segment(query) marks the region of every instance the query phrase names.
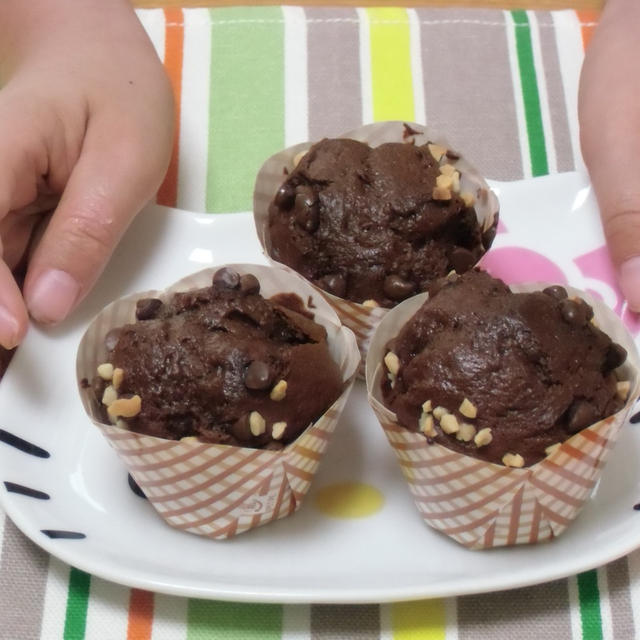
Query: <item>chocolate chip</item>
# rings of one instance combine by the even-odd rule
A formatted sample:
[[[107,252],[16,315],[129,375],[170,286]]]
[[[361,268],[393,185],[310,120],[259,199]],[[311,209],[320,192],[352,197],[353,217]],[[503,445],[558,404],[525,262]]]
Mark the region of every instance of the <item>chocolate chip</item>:
[[[595,407],[590,403],[585,400],[576,400],[570,407],[567,414],[567,427],[569,432],[573,434],[592,424],[598,420],[599,414]]]
[[[496,235],[497,229],[497,222],[493,224],[487,229],[482,233],[482,244],[485,249],[490,248]]]
[[[610,371],[622,365],[626,359],[627,355],[627,351],[621,345],[612,342],[607,352],[605,360],[605,370]]]
[[[319,279],[320,287],[339,297],[345,297],[347,287],[346,278],[339,274],[331,274]]]
[[[163,303],[160,299],[154,298],[147,298],[136,301],[136,319],[142,321],[155,318]]]
[[[554,285],[543,289],[543,293],[557,300],[562,300],[567,298],[568,296],[567,292],[565,288],[559,285]]]
[[[259,360],[255,360],[250,363],[245,372],[244,383],[247,388],[253,390],[264,390],[270,387],[273,379],[273,375],[268,364],[266,362]]]
[[[448,159],[453,160],[455,161],[460,159],[461,155],[458,153],[448,148],[445,154]]]
[[[288,183],[284,183],[279,189],[274,199],[275,205],[281,209],[287,211],[291,209],[294,203],[296,194],[294,187]]]
[[[259,293],[260,289],[260,283],[258,279],[252,274],[243,274],[240,279],[240,291],[246,295],[251,295]]]
[[[249,414],[247,414],[242,416],[233,423],[229,429],[229,433],[240,442],[245,442],[250,441],[253,437],[250,429],[249,420]]]
[[[296,194],[294,207],[296,224],[309,233],[316,231],[319,225],[319,215],[317,203],[313,190],[309,187],[301,187]]]
[[[560,307],[560,311],[563,318],[566,322],[574,326],[579,326],[584,325],[587,321],[587,315],[586,305],[577,302],[569,299],[561,300]]]
[[[121,328],[116,328],[111,330],[105,335],[104,342],[105,348],[109,351],[113,351],[118,343],[122,330]]]
[[[240,275],[234,270],[227,268],[220,269],[214,274],[212,283],[214,289],[236,289],[240,284]]]
[[[385,278],[383,285],[383,290],[386,296],[393,300],[403,300],[412,295],[416,288],[414,283],[403,278],[396,274],[391,274]]]
[[[476,259],[472,252],[462,247],[455,247],[451,253],[449,258],[452,268],[459,274],[465,273],[467,271],[476,263]]]

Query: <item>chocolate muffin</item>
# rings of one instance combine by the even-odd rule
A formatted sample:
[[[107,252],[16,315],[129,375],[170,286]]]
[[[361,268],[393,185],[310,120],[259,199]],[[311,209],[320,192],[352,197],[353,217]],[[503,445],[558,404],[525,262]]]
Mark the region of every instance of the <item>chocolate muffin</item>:
[[[136,310],[136,322],[110,331],[106,336],[107,362],[99,366],[93,385],[98,399],[104,408],[105,423],[110,420],[137,432],[168,439],[196,438],[202,442],[261,448],[278,449],[292,441],[331,406],[343,390],[342,376],[329,351],[326,330],[312,319],[297,295],[283,294],[266,299],[261,296],[259,280],[251,274],[241,275],[225,267],[215,273],[210,287],[175,293],[166,302],[153,298],[138,300]]]
[[[628,383],[618,381],[614,371],[626,360],[626,351],[593,324],[593,309],[581,299],[568,297],[564,287],[554,286],[532,293],[514,293],[502,282],[481,271],[473,270],[463,275],[440,279],[429,288],[429,298],[388,345],[384,359],[387,375],[382,383],[382,396],[387,407],[396,413],[399,424],[413,431],[421,431],[430,442],[437,442],[453,450],[491,462],[514,467],[532,466],[574,434],[621,409],[628,393]]]
[[[426,290],[431,282],[453,270],[462,274],[474,265],[490,245],[495,233],[495,224],[484,234],[474,208],[476,194],[461,192],[460,173],[455,167],[458,156],[435,144],[386,143],[373,148],[364,143],[349,139],[325,139],[312,146],[279,188],[269,208],[267,240],[270,257],[288,265],[319,287],[340,298],[389,308],[412,295]]]

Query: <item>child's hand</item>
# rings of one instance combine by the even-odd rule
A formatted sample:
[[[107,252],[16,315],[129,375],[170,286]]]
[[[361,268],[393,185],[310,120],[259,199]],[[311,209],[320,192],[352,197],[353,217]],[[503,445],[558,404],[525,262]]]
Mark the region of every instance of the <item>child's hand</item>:
[[[608,0],[593,38],[587,50],[581,80],[579,103],[582,150],[601,211],[604,229],[612,259],[618,271],[620,285],[631,309],[640,312],[640,73],[638,69],[640,64],[640,2],[636,0]]]
[[[37,321],[51,323],[60,322],[91,288],[131,220],[156,191],[166,171],[172,143],[173,103],[170,86],[153,47],[126,0],[4,0],[0,5],[0,211],[0,234],[3,249],[0,264],[0,344],[8,348],[18,345],[27,330],[28,313]],[[10,271],[29,249],[23,297]],[[53,210],[49,217],[41,214]]]

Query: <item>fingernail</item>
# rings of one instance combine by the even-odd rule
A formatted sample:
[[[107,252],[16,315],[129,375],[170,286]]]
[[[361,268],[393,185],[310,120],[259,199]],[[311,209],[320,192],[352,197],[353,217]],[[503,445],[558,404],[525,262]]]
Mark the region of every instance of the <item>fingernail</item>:
[[[41,323],[53,324],[61,321],[68,315],[76,300],[80,291],[80,287],[76,280],[64,270],[50,269],[41,274],[29,292],[26,301],[28,310],[33,318]]]
[[[640,256],[636,256],[628,260],[621,265],[619,272],[619,280],[621,289],[627,301],[629,308],[636,312],[640,312]]]
[[[18,345],[19,324],[14,315],[4,306],[0,305],[0,344],[7,349],[12,349]]]

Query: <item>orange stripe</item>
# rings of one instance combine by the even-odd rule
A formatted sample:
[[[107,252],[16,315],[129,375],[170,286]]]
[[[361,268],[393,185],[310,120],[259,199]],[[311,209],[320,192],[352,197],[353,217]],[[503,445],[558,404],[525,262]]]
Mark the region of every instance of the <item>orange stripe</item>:
[[[127,635],[127,640],[147,640],[151,638],[154,607],[154,595],[150,592],[133,588],[130,594]]]
[[[581,10],[583,11],[576,11],[581,27],[581,31],[584,49],[586,50],[595,29],[594,23],[598,22],[599,16],[599,12],[595,11]]]
[[[513,545],[516,543],[520,520],[521,510],[524,491],[524,486],[515,494],[511,507],[511,513],[507,538],[507,545]]]
[[[541,509],[539,504],[536,500],[534,507],[531,526],[529,539],[529,543],[535,543],[538,538],[540,533]]]
[[[175,207],[177,202],[178,163],[181,101],[184,29],[182,9],[174,8],[164,8],[165,18],[165,43],[164,62],[173,90],[175,102],[175,116],[173,150],[169,166],[164,180],[158,192],[157,202],[163,205]]]

